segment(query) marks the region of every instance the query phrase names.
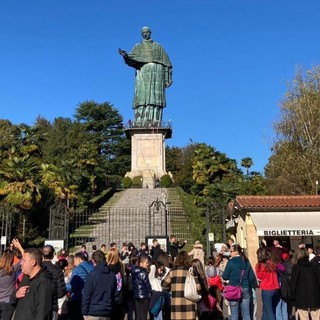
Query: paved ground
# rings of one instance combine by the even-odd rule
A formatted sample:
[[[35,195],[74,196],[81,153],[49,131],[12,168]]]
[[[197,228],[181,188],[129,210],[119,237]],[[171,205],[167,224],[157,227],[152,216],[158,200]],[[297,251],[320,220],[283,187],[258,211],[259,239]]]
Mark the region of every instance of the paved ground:
[[[262,318],[262,305],[261,294],[261,290],[259,289],[257,289],[257,312],[256,319],[254,320],[261,320]],[[224,313],[224,317],[227,319],[229,319],[227,311],[227,307],[224,303],[224,307],[223,309]],[[185,319],[188,320],[194,320],[192,319]],[[127,317],[124,319],[127,320]]]

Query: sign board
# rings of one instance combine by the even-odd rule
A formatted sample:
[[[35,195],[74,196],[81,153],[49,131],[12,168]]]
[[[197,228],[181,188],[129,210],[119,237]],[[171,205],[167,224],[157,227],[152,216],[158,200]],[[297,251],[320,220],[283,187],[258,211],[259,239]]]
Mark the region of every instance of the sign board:
[[[50,245],[54,247],[56,253],[58,254],[60,250],[64,248],[64,240],[45,240],[45,245]]]
[[[6,245],[7,239],[7,237],[5,236],[1,236],[1,245]]]
[[[236,220],[232,220],[228,221],[226,225],[226,229],[228,229],[232,228],[236,226]]]
[[[150,250],[152,246],[153,239],[157,239],[159,244],[160,244],[160,247],[163,251],[168,253],[169,251],[169,237],[167,236],[146,236],[146,243],[149,249]]]
[[[280,230],[274,229],[258,228],[257,231],[258,236],[282,236],[286,237],[291,236],[319,236],[320,234],[320,229],[278,229]]]
[[[209,241],[214,241],[214,233],[208,233],[208,237]]]

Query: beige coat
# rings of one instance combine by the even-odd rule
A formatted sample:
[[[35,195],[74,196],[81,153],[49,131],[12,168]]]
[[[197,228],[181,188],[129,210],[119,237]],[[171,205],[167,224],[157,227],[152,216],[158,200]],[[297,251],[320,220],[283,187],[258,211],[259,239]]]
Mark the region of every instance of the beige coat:
[[[195,244],[193,250],[188,253],[189,256],[193,256],[193,259],[199,259],[202,263],[204,267],[204,256],[205,254],[203,250],[203,245],[199,243],[197,244]]]

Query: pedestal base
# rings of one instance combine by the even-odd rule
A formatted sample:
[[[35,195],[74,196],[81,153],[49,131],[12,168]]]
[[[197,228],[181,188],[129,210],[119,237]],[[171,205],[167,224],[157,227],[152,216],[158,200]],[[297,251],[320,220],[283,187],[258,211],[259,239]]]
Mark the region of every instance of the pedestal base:
[[[165,139],[171,137],[172,132],[172,128],[130,128],[125,130],[127,137],[131,139],[131,171],[125,175],[131,178],[138,176],[142,176],[143,182],[143,187],[154,188],[156,184],[156,181],[166,174],[165,157]]]

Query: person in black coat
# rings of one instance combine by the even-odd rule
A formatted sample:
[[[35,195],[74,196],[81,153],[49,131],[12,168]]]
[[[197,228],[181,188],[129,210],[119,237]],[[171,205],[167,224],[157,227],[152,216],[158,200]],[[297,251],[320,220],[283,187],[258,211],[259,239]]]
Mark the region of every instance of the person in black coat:
[[[304,248],[297,249],[297,263],[293,266],[292,270],[290,286],[290,290],[292,303],[296,309],[296,318],[302,320],[309,319],[309,313],[312,320],[320,320],[320,275],[315,265],[309,261],[308,255],[308,251]]]
[[[11,304],[17,304],[14,317],[14,320],[52,320],[52,311],[54,291],[54,286],[52,276],[45,266],[42,266],[42,253],[40,249],[35,248],[25,249],[21,264],[21,268],[24,275],[22,281],[20,282],[18,290],[13,292],[10,298]]]
[[[170,238],[169,249],[169,253],[173,260],[177,257],[179,250],[180,249],[181,249],[186,245],[187,241],[188,240],[183,240],[185,241],[181,244],[180,244],[175,235],[171,235]]]
[[[87,276],[83,291],[82,304],[82,313],[84,317],[88,316],[97,317],[110,317],[112,311],[112,307],[114,303],[117,287],[117,283],[116,278],[114,274],[107,265],[105,261],[105,257],[104,253],[100,250],[96,250],[92,255],[92,259],[95,267]]]
[[[152,258],[152,263],[155,263],[157,260],[160,253],[164,251],[162,250],[160,245],[157,239],[153,239],[152,244],[151,250],[150,251],[150,255]]]
[[[55,319],[57,318],[58,306],[58,299],[62,298],[66,293],[65,283],[64,279],[64,275],[62,271],[59,267],[59,266],[53,264],[52,261],[54,257],[54,251],[55,253],[53,246],[49,245],[45,245],[42,250],[43,258],[43,260],[42,265],[47,267],[50,273],[51,272],[54,284],[54,290],[53,309],[53,313],[56,314],[52,317]]]
[[[138,259],[138,266],[133,266],[131,271],[132,275],[133,287],[133,297],[135,301],[136,312],[137,320],[147,320],[147,318],[149,303],[152,293],[152,289],[151,285],[149,281],[147,269],[149,264],[149,260],[147,256],[141,255]]]

